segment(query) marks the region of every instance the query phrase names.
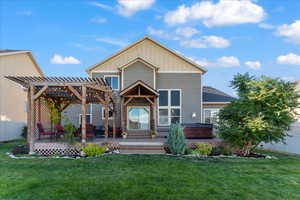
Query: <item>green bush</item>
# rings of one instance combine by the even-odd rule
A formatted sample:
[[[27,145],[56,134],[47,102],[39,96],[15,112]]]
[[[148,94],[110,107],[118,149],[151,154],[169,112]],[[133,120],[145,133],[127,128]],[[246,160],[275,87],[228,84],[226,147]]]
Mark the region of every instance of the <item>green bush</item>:
[[[192,154],[197,155],[202,155],[207,156],[211,154],[213,149],[213,146],[210,144],[206,144],[198,143],[200,144],[196,144],[196,149],[192,151]]]
[[[228,155],[226,156],[231,155],[233,154],[230,148],[222,146],[215,146],[217,147],[213,147],[211,155],[217,156],[218,155]]]
[[[171,127],[171,131],[169,135],[168,134],[167,143],[169,149],[172,154],[183,154],[185,153],[187,148],[185,138],[185,136],[183,131],[183,127],[179,124],[173,124]]]
[[[86,156],[90,157],[94,157],[102,154],[105,153],[106,149],[106,147],[105,146],[101,146],[96,144],[88,144],[87,146],[83,148],[83,152],[84,152]]]

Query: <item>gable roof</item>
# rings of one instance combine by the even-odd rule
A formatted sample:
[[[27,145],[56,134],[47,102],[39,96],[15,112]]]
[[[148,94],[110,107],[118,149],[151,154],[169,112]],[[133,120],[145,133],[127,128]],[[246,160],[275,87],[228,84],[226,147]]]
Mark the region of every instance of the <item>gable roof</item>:
[[[215,88],[208,86],[204,86],[203,89],[203,103],[228,103],[236,99],[236,98],[233,97]]]
[[[44,74],[40,67],[37,63],[31,52],[32,51],[26,50],[16,50],[4,49],[0,49],[0,56],[14,55],[17,54],[27,54],[33,63],[36,69],[40,74],[42,76],[44,76]]]
[[[126,64],[120,67],[119,68],[119,69],[123,69],[131,65],[132,64],[137,63],[135,62],[140,62],[146,65],[146,66],[156,70],[158,69],[157,67],[148,62],[144,59],[140,57],[138,57],[130,61]]]
[[[107,62],[117,56],[128,50],[142,42],[146,40],[148,40],[162,48],[166,50],[177,57],[188,63],[194,67],[198,70],[199,70],[203,73],[205,73],[207,71],[204,67],[199,65],[191,60],[168,48],[163,45],[157,41],[153,39],[148,36],[146,36],[141,39],[135,42],[124,48],[112,55],[101,61],[102,62],[97,63],[86,69],[86,72],[89,73],[94,69],[99,66]]]
[[[148,85],[144,82],[140,80],[137,80],[137,81],[133,83],[126,88],[121,91],[120,94],[120,95],[124,95],[127,92],[139,85],[143,86],[145,88],[157,96],[159,96],[159,94],[155,89]]]

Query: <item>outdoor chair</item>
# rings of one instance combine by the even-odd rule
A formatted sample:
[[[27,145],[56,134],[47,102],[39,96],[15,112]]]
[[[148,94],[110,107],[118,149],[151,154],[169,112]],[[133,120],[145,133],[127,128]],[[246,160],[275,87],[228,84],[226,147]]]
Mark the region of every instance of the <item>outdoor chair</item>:
[[[91,124],[86,124],[86,138],[89,139],[89,138],[93,139],[95,137],[94,130],[94,126]],[[75,134],[75,136],[80,137],[81,139],[82,134],[81,132],[82,128],[81,124],[80,126],[77,130]]]
[[[44,129],[42,124],[41,123],[37,123],[38,133],[38,138],[40,141],[41,137],[42,136],[46,136],[44,135],[49,136],[50,136],[50,138],[51,140],[54,135],[55,137],[55,132],[49,131],[45,131],[45,129]]]
[[[58,124],[55,126],[56,133],[56,137],[60,137],[60,136],[64,135],[65,131],[64,132],[64,127]]]

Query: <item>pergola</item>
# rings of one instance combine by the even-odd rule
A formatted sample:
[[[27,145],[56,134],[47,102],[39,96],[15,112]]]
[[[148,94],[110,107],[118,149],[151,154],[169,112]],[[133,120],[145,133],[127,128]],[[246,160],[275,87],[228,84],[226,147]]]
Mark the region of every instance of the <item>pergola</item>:
[[[113,137],[116,137],[116,106],[113,97],[113,91],[112,89],[103,78],[92,78],[70,77],[45,77],[13,76],[6,76],[6,78],[15,82],[27,89],[28,105],[27,119],[28,131],[28,141],[30,145],[30,151],[34,152],[34,137],[36,125],[35,108],[36,102],[40,107],[40,99],[51,100],[61,112],[71,104],[81,104],[81,112],[82,116],[81,129],[81,142],[86,144],[86,124],[87,104],[103,104],[105,108],[104,120],[105,134],[105,138],[108,138],[109,126],[108,128],[109,120],[109,108],[112,112],[113,130]],[[39,108],[39,112],[41,112]]]

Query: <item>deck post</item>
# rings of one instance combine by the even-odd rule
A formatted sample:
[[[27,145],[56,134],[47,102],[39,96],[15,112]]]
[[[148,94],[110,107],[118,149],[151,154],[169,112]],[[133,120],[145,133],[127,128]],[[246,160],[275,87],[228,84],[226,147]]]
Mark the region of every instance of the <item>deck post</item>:
[[[113,107],[112,116],[113,120],[112,122],[113,124],[112,123],[113,129],[113,138],[117,137],[116,136],[116,105],[117,104],[113,103]]]
[[[29,116],[30,127],[28,136],[30,137],[28,138],[29,144],[29,154],[33,154],[34,152],[34,137],[35,127],[35,123],[34,108],[35,110],[34,101],[34,97],[35,87],[31,85],[30,87],[29,94],[29,112],[30,113]]]
[[[105,136],[106,140],[108,138],[109,128],[108,129],[109,121],[108,122],[109,114],[109,97],[107,93],[105,93],[105,115],[104,113],[105,119],[104,123],[105,125]]]
[[[156,135],[157,133],[157,99],[155,96],[153,102],[152,106],[153,124],[153,130],[155,133]]]
[[[81,123],[81,128],[82,128],[81,132],[82,142],[83,144],[86,143],[86,86],[82,86],[82,101],[81,108],[82,112]]]

